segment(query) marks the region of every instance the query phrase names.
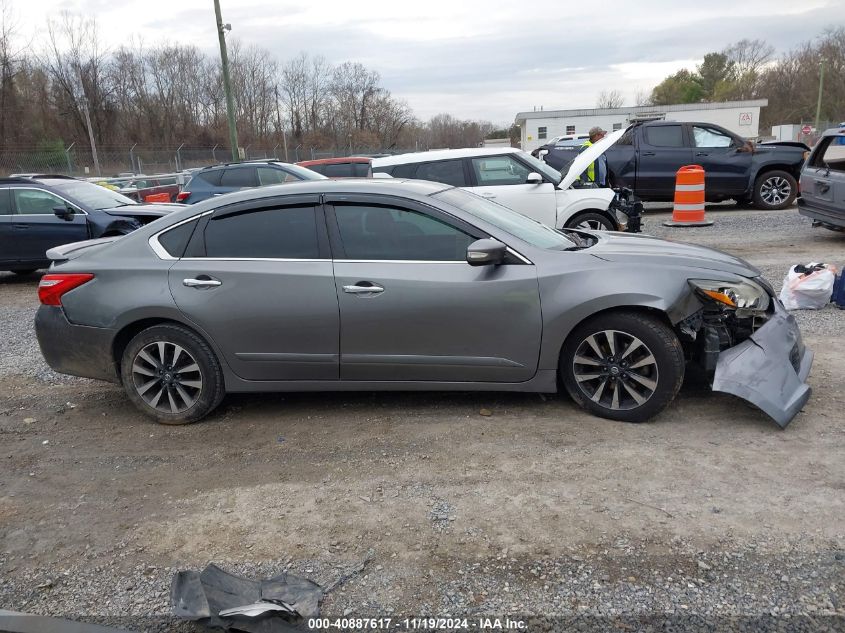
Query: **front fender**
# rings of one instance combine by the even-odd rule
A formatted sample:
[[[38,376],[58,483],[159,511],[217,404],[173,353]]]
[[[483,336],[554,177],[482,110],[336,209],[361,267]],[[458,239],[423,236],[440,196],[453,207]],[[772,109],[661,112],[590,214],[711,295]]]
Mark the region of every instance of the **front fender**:
[[[602,188],[600,189],[571,189],[556,192],[556,228],[563,228],[567,221],[579,213],[586,212],[596,212],[606,214],[615,221],[612,214],[607,210],[615,194],[611,188]]]
[[[111,236],[114,235],[124,235],[136,230],[142,226],[141,222],[133,218],[121,218],[108,223],[101,224],[97,224],[98,233],[94,237],[101,237],[105,235]]]
[[[675,271],[649,268],[647,274],[638,269],[629,267],[597,270],[581,269],[574,257],[571,270],[564,274],[544,276],[539,279],[543,317],[543,342],[539,369],[556,369],[561,347],[573,329],[590,316],[611,309],[653,310],[663,315],[671,323],[675,323],[696,309],[696,304],[689,301],[691,291],[685,279]]]

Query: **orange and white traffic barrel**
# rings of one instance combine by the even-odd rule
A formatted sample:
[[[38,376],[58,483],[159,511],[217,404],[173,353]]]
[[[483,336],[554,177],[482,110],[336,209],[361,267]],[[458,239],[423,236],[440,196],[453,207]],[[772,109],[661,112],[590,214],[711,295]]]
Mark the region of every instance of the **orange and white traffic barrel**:
[[[708,226],[714,223],[705,219],[705,169],[699,165],[688,165],[682,167],[677,171],[672,220],[664,222],[664,226]]]

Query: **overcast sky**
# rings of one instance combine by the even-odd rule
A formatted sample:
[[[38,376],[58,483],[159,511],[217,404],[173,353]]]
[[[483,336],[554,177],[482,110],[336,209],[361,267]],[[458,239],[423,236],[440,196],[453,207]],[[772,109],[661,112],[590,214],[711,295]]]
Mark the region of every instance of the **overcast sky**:
[[[512,122],[516,113],[541,105],[548,109],[594,107],[599,91],[619,89],[631,105],[638,90],[649,90],[668,74],[682,67],[693,68],[703,55],[743,38],[764,38],[782,52],[818,35],[827,26],[845,24],[845,0],[710,0],[690,3],[662,0],[580,2],[553,0],[426,0],[420,3],[400,0],[221,0],[224,22],[232,23],[232,37],[269,49],[281,63],[302,51],[325,56],[331,62],[358,61],[381,74],[383,86],[409,103],[418,117],[424,119],[443,111],[462,118],[488,119],[498,123]],[[104,43],[115,49],[134,34],[149,44],[161,41],[190,43],[217,55],[213,0],[6,0],[17,16],[20,29],[37,43],[44,35],[46,17],[64,9],[97,18]]]

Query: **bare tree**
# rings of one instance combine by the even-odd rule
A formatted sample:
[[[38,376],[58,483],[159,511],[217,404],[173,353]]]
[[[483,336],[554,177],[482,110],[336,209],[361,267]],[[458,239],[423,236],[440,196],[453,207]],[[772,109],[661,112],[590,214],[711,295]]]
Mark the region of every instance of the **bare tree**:
[[[609,91],[605,90],[600,93],[597,99],[596,107],[600,109],[608,109],[619,108],[624,105],[624,99],[621,92],[615,89]]]
[[[651,95],[650,91],[639,89],[635,93],[634,98],[634,102],[635,106],[648,106],[652,105],[651,100]]]

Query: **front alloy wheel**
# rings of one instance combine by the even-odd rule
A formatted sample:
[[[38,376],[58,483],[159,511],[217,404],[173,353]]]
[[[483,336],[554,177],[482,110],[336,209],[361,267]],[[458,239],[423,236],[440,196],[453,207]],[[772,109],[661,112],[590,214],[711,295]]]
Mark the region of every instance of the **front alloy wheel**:
[[[618,229],[609,218],[601,214],[589,212],[591,213],[583,213],[576,216],[566,223],[565,227],[584,230],[599,231],[613,231]]]
[[[655,393],[659,380],[659,372],[655,356],[641,340],[628,333],[615,330],[603,330],[584,339],[576,350],[572,369],[574,377],[580,388],[591,401],[614,410],[629,410],[645,404]]]
[[[562,349],[559,368],[562,382],[573,400],[583,408],[600,417],[629,422],[643,422],[660,413],[675,397],[683,381],[685,360],[682,346],[674,332],[662,319],[640,312],[617,311],[600,314],[588,319],[573,330]]]

